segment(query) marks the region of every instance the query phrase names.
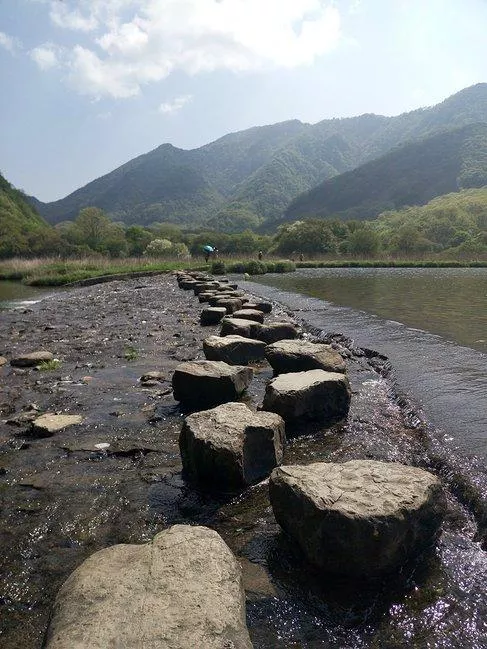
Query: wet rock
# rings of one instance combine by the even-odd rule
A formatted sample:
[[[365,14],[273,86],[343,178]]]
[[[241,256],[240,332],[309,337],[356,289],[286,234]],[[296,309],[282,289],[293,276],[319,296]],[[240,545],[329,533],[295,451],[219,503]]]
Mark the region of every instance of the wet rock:
[[[254,309],[240,309],[236,311],[233,314],[236,318],[252,320],[256,322],[263,323],[264,319],[264,314],[262,311]]]
[[[4,365],[8,362],[6,358],[2,356],[0,356],[0,367]]]
[[[345,417],[350,406],[351,392],[347,377],[340,373],[333,373],[317,369],[304,372],[288,373],[280,375],[269,382],[266,388],[263,404],[263,409],[278,413],[286,420],[296,420],[300,418],[311,419],[318,419],[326,422],[336,420]]]
[[[217,361],[203,360],[199,361],[188,361],[177,366],[173,375],[172,382],[174,398],[189,407],[210,407],[231,401],[236,401],[244,392],[253,378],[253,372],[251,368],[240,366],[232,366],[226,363]]]
[[[47,351],[35,351],[35,352],[24,354],[11,359],[10,364],[16,367],[34,367],[44,362],[52,361],[54,357],[52,353]]]
[[[193,290],[195,286],[197,283],[197,281],[193,279],[183,279],[178,282],[179,287],[184,290]]]
[[[82,417],[78,415],[59,415],[52,413],[46,413],[32,421],[32,434],[37,437],[49,437],[69,426],[80,424],[82,421]]]
[[[201,325],[209,325],[218,324],[226,314],[227,312],[226,308],[223,306],[221,307],[209,307],[202,310],[200,317],[200,321]]]
[[[264,342],[236,335],[222,336],[211,336],[203,341],[203,348],[205,356],[208,360],[223,361],[230,364],[244,364],[263,359],[266,346]]]
[[[281,340],[267,346],[265,354],[266,358],[276,373],[299,372],[314,369],[322,369],[326,371],[345,373],[346,369],[345,362],[338,352],[333,349],[330,345],[319,343],[314,343],[304,340]]]
[[[242,403],[226,403],[215,408],[190,415],[185,419],[179,439],[180,450],[184,469],[191,480],[224,491],[240,489],[264,479],[282,460],[285,436],[284,423],[280,416],[273,413],[255,412]]]
[[[156,385],[165,381],[165,376],[163,372],[157,371],[150,371],[141,376],[139,380],[144,385],[148,386],[152,386]]]
[[[444,514],[444,503],[440,481],[433,475],[421,469],[394,463],[388,463],[366,460],[356,460],[341,464],[329,463],[317,463],[306,466],[285,466],[274,470],[270,480],[270,499],[276,519],[281,526],[296,542],[311,563],[326,571],[356,577],[375,577],[399,568],[406,561],[434,543]]]
[[[201,647],[207,649],[252,649],[245,621],[245,601],[240,567],[228,547],[216,532],[204,527],[176,525],[158,534],[150,543],[142,545],[115,545],[95,553],[71,574],[58,593],[55,603],[45,645],[46,649],[105,649],[109,647],[156,649],[185,649]]]
[[[252,301],[252,308],[258,309],[264,313],[270,313],[272,310],[272,305],[270,302],[262,301]],[[250,305],[246,304],[243,308],[246,308]]]

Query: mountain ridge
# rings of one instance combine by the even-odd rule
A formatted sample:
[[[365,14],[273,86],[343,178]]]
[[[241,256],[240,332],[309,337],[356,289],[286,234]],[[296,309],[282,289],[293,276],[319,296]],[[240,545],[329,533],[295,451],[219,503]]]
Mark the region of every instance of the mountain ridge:
[[[231,133],[198,148],[185,150],[166,143],[125,163],[55,202],[44,203],[31,199],[41,214],[51,223],[73,219],[82,207],[94,205],[103,209],[117,220],[145,225],[155,221],[171,221],[184,226],[201,226],[208,222],[217,223],[229,211],[247,210],[260,222],[275,221],[298,196],[332,177],[347,172],[384,154],[400,144],[423,138],[446,129],[478,122],[487,122],[487,83],[466,88],[433,107],[417,109],[394,117],[366,113],[356,117],[328,119],[312,124],[292,120]]]

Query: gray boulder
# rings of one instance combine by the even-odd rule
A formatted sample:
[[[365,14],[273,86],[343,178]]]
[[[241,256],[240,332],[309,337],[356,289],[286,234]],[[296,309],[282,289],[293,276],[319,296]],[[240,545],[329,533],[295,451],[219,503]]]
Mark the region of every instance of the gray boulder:
[[[266,387],[263,403],[263,409],[280,414],[285,420],[310,419],[316,419],[328,422],[345,417],[349,409],[351,397],[351,392],[348,379],[344,374],[328,372],[319,369],[300,372],[283,374],[271,380]]]
[[[322,369],[326,371],[345,373],[346,369],[345,362],[338,352],[334,350],[331,346],[323,343],[314,343],[304,340],[281,340],[267,346],[265,354],[266,358],[274,370],[276,374],[291,372],[297,372],[315,369]]]
[[[256,322],[263,323],[264,319],[264,314],[262,311],[254,309],[239,309],[233,313],[234,317],[244,319],[252,320]]]
[[[202,310],[200,317],[200,321],[201,325],[209,325],[218,324],[226,314],[226,310],[225,307],[209,307]]]
[[[260,301],[255,303],[256,308],[264,312],[265,313],[270,313],[272,310],[272,304],[269,302],[264,301]]]
[[[259,330],[262,325],[250,320],[232,317],[223,318],[220,335],[222,336],[234,335],[238,335],[242,337],[257,339],[257,335]]]
[[[242,584],[241,569],[229,548],[215,531],[203,527],[176,525],[155,536],[152,542],[142,545],[115,545],[95,553],[73,572],[61,588],[56,598],[45,644],[46,649],[185,649],[193,648],[218,649],[253,649],[245,622],[245,596]]]
[[[264,358],[265,350],[266,346],[264,342],[247,338],[237,335],[230,335],[225,337],[217,336],[211,336],[203,341],[203,348],[205,357],[209,360],[223,361],[232,365],[239,364],[245,365],[250,362],[261,360]]]
[[[213,290],[217,289],[219,287],[219,283],[214,281],[212,282],[204,281],[202,282],[198,282],[194,285],[193,290],[195,295],[198,295],[204,291]]]
[[[179,288],[183,289],[184,290],[193,290],[196,284],[197,284],[197,280],[191,279],[182,279],[178,281]]]
[[[285,466],[274,470],[270,480],[270,499],[276,520],[297,544],[311,563],[323,570],[354,577],[376,577],[399,568],[406,561],[434,543],[444,515],[444,502],[440,481],[433,475],[423,470],[399,464],[364,460],[357,460],[341,464],[329,463],[317,463],[306,466]]]
[[[253,369],[242,366],[233,366],[223,362],[204,360],[188,361],[177,366],[173,374],[172,383],[174,398],[190,408],[203,407],[207,408],[231,401],[236,401],[244,392],[253,378]]]
[[[224,491],[238,490],[266,478],[274,468],[282,462],[285,431],[283,419],[274,413],[254,412],[242,403],[227,403],[212,409],[192,414],[185,419],[179,439],[179,443],[184,470],[191,480]]]
[[[245,318],[233,316],[229,318],[225,318],[222,322],[221,336],[232,335],[239,335],[260,340],[268,344],[275,342],[282,339],[289,339],[296,338],[299,334],[298,330],[293,324],[285,322],[281,322],[269,324],[262,324]]]
[[[209,302],[210,298],[215,296],[217,292],[213,291],[207,291],[203,292],[198,295],[198,299],[200,303]]]
[[[47,351],[38,351],[30,353],[24,354],[11,359],[10,364],[11,366],[20,367],[34,367],[44,362],[52,361],[54,357],[52,353]]]

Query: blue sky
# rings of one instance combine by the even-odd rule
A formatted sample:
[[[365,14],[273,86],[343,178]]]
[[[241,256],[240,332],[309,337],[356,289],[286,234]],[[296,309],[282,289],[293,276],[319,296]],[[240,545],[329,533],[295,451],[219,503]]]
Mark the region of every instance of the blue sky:
[[[463,88],[487,80],[487,0],[241,0],[0,0],[0,68],[2,96],[0,103],[0,170],[10,182],[42,200],[56,200],[134,157],[167,142],[183,148],[199,147],[229,132],[295,118],[313,123],[325,118],[351,116],[369,112],[391,115],[436,103]]]

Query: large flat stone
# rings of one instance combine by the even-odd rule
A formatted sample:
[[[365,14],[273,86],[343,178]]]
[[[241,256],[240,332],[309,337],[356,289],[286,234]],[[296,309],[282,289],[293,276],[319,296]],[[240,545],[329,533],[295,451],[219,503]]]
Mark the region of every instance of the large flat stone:
[[[33,434],[38,437],[48,437],[70,426],[82,423],[82,417],[79,415],[69,415],[49,413],[46,413],[33,420],[31,425]]]
[[[274,370],[276,374],[291,372],[297,372],[315,369],[322,369],[326,371],[345,373],[346,369],[345,362],[338,352],[334,350],[331,346],[323,343],[314,343],[303,340],[281,340],[267,346],[265,354],[266,358]]]
[[[263,359],[266,346],[264,342],[236,335],[222,336],[211,336],[204,340],[203,345],[204,356],[209,360],[223,361],[233,365],[244,364]]]
[[[226,403],[215,408],[190,415],[185,419],[180,436],[179,441],[184,470],[191,480],[222,491],[237,490],[264,479],[282,460],[285,436],[284,423],[281,417],[273,413],[254,412],[243,403]]]
[[[10,364],[17,367],[34,367],[44,362],[52,361],[54,357],[52,353],[48,351],[41,350],[37,351],[20,355],[11,359]]]
[[[222,649],[226,648],[251,649],[252,645],[245,623],[245,597],[242,585],[241,570],[231,551],[216,532],[204,527],[176,525],[158,534],[151,543],[140,545],[115,545],[95,553],[73,572],[61,588],[56,598],[45,644],[46,649]]]
[[[394,463],[388,463],[366,460],[357,460],[341,464],[329,463],[317,463],[304,466],[284,466],[273,471],[270,481],[270,499],[276,519],[281,526],[296,542],[311,563],[326,571],[356,577],[375,577],[398,568],[410,558],[415,556],[435,541],[444,513],[444,502],[440,481],[433,475],[421,469]]]
[[[201,360],[199,361],[188,361],[177,366],[173,375],[172,382],[174,398],[190,408],[197,407],[210,407],[231,401],[236,401],[244,392],[253,378],[253,370],[247,367],[231,365],[217,361]]]
[[[263,409],[278,413],[286,420],[309,419],[318,419],[326,422],[330,422],[344,417],[348,413],[351,397],[351,391],[347,377],[340,373],[328,372],[318,369],[301,372],[283,374],[271,380],[267,385],[263,403]]]
[[[209,325],[218,324],[226,314],[226,307],[209,307],[202,310],[200,317],[200,323],[203,325]]]

